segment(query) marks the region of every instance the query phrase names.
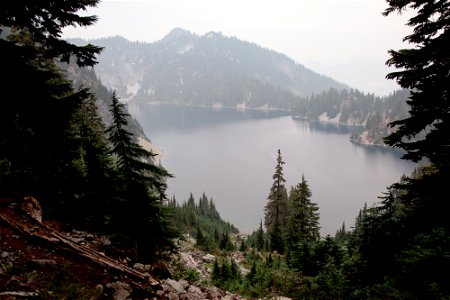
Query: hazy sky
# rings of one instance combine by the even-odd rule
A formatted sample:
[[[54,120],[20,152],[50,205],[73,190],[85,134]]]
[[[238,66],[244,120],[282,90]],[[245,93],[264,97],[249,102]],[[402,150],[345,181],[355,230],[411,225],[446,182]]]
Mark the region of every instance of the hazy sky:
[[[87,12],[98,16],[99,20],[96,25],[84,28],[68,28],[63,37],[79,37],[88,39],[119,35],[131,40],[153,42],[161,39],[175,27],[179,27],[201,35],[211,31],[221,32],[225,35],[252,42],[287,55],[299,63],[317,72],[328,76],[365,92],[386,95],[399,87],[394,81],[385,79],[385,75],[390,71],[385,65],[385,61],[389,58],[387,50],[403,48],[402,40],[411,30],[405,25],[408,14],[401,15],[393,14],[387,17],[381,15],[388,4],[383,0],[221,0],[103,0],[98,7]]]

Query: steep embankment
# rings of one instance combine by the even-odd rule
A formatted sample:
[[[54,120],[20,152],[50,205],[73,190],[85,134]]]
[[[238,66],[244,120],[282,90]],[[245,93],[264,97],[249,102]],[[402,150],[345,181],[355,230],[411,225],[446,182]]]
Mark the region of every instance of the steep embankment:
[[[161,262],[149,265],[133,262],[128,258],[118,256],[108,239],[94,234],[72,230],[64,232],[62,224],[46,221],[42,222],[30,216],[43,215],[36,208],[37,200],[18,200],[0,198],[0,299],[60,299],[64,298],[79,299],[202,299],[220,299],[226,296],[230,299],[243,299],[239,296],[231,294],[213,286],[196,285],[185,280],[172,280],[170,271]],[[183,262],[183,257],[190,257],[197,267],[200,263],[208,266],[213,262],[203,254],[200,260],[192,259],[193,248],[185,245],[176,256]],[[116,253],[112,257],[107,253]]]

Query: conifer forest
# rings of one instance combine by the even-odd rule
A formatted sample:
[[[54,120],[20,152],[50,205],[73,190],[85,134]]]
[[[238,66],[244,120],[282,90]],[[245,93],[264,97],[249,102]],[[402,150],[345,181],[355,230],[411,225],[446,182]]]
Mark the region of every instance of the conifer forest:
[[[257,187],[267,192],[262,220],[255,224],[253,233],[244,234],[221,217],[213,195],[191,195],[187,200],[167,196],[168,180],[176,176],[159,161],[157,153],[139,143],[147,137],[115,91],[98,84],[94,69],[103,47],[90,44],[82,46],[62,38],[62,30],[68,26],[90,27],[99,19],[81,12],[99,4],[99,0],[24,1],[3,1],[0,5],[0,71],[3,75],[1,81],[0,138],[0,199],[20,199],[31,196],[41,203],[44,220],[54,220],[71,229],[81,230],[105,236],[132,261],[148,264],[167,263],[178,250],[181,241],[192,238],[196,249],[215,256],[209,263],[210,276],[205,279],[195,270],[182,266],[171,277],[213,286],[249,298],[269,298],[282,295],[293,299],[450,299],[450,221],[446,209],[450,191],[450,1],[387,0],[383,14],[386,18],[407,9],[412,13],[407,24],[413,32],[403,38],[407,43],[404,49],[390,50],[387,64],[394,69],[386,78],[397,82],[403,89],[395,94],[402,104],[386,109],[386,102],[366,98],[353,91],[333,89],[307,97],[288,97],[293,102],[283,108],[300,115],[318,119],[325,111],[333,118],[349,93],[369,103],[359,113],[371,116],[366,126],[370,134],[376,135],[379,143],[404,151],[403,159],[419,163],[412,174],[406,174],[381,192],[377,204],[362,206],[353,224],[343,224],[334,235],[321,236],[319,206],[315,201],[308,174],[299,169],[295,185],[287,186],[284,172],[289,163],[283,159],[283,149],[277,150],[270,186]],[[0,259],[0,278],[9,272],[21,272],[5,266]],[[387,127],[379,127],[380,120],[385,117],[390,120]],[[331,101],[335,106],[325,107]]]

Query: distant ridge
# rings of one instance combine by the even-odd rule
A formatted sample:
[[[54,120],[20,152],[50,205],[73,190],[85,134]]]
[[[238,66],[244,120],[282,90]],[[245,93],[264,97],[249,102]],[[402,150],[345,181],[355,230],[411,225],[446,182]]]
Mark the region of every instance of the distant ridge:
[[[330,78],[314,72],[284,55],[248,42],[242,41],[234,37],[229,37],[217,32],[210,32],[200,36],[180,28],[175,28],[161,40],[153,43],[132,42],[118,36],[88,41],[93,44],[106,47],[99,57],[99,63],[95,68],[103,83],[110,88],[115,89],[123,100],[139,103],[173,103],[180,104],[255,108],[268,107],[290,109],[299,97],[321,92],[332,88],[345,90],[349,87]],[[78,39],[73,41],[80,43],[87,43]]]

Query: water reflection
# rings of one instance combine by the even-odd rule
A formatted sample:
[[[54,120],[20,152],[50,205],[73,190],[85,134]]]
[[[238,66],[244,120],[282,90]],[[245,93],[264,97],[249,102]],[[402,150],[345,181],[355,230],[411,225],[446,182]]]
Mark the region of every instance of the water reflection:
[[[285,163],[286,184],[288,188],[298,182],[304,173],[309,183],[313,194],[312,198],[320,207],[322,234],[334,234],[344,221],[351,227],[359,210],[366,203],[376,202],[387,186],[398,180],[402,174],[412,172],[413,164],[398,159],[400,153],[382,148],[362,147],[351,143],[349,139],[352,129],[346,126],[295,119],[283,112],[239,111],[231,109],[216,111],[206,108],[167,106],[144,107],[135,114],[149,137],[156,145],[164,150],[163,164],[176,177],[168,181],[168,196],[176,195],[178,201],[186,200],[191,192],[198,198],[204,191],[209,197],[213,197],[222,216],[246,232],[256,229],[260,220],[264,218],[264,208],[272,181],[277,149],[281,149]]]
[[[268,111],[249,109],[241,111],[231,108],[214,109],[206,107],[200,107],[164,104],[159,105],[137,104],[131,103],[128,108],[131,114],[136,117],[144,128],[151,129],[152,132],[156,132],[170,130],[178,130],[189,131],[205,127],[215,126],[229,123],[249,120],[266,119],[276,118],[289,115],[291,113],[284,111]]]

